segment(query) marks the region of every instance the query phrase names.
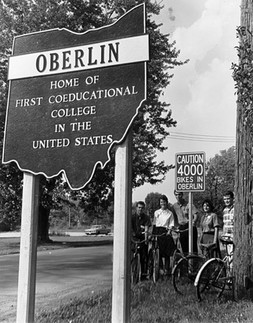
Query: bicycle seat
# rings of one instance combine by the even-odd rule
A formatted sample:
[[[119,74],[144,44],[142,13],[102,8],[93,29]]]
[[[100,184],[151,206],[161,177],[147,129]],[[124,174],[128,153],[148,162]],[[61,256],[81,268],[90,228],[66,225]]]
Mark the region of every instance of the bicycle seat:
[[[233,238],[230,236],[221,236],[219,240],[221,241],[221,243],[229,245],[227,244],[233,244]]]

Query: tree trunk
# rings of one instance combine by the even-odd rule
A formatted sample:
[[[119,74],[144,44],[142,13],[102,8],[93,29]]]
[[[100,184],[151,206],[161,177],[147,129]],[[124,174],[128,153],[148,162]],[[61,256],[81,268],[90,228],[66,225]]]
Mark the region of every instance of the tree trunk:
[[[253,282],[253,259],[252,234],[253,224],[252,220],[253,212],[253,170],[252,163],[253,151],[252,122],[246,122],[245,117],[245,108],[240,101],[240,97],[238,94],[237,117],[237,135],[236,144],[237,148],[236,157],[235,195],[235,212],[234,235],[235,250],[234,255],[235,290],[236,297],[239,298],[246,297],[249,299],[253,299],[253,288],[248,283],[252,280]],[[252,1],[242,0],[241,13],[241,25],[246,27],[246,34],[242,37],[250,37],[251,46],[252,48],[252,22],[253,6]]]
[[[49,217],[50,211],[49,209],[44,207],[41,205],[40,205],[39,209],[39,213],[38,232],[38,242],[51,242],[51,240],[49,237]]]

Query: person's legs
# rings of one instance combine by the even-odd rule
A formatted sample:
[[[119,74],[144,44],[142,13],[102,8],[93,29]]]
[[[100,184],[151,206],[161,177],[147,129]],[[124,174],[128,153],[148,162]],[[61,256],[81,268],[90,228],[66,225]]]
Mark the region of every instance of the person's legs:
[[[164,244],[165,246],[164,250],[165,264],[165,274],[169,276],[171,273],[170,262],[170,258],[173,254],[173,253],[176,248],[176,246],[173,239],[171,235],[167,235],[165,238]]]
[[[193,252],[197,254],[198,254],[198,234],[197,227],[194,226],[193,229]]]
[[[171,273],[170,264],[170,257],[166,256],[165,259],[165,273],[168,277]]]
[[[145,244],[141,244],[140,249],[140,253],[141,269],[141,274],[142,278],[146,278],[147,270],[147,260],[148,246]]]
[[[184,253],[188,253],[189,249],[188,251],[188,231],[182,231],[184,232],[180,233],[180,241],[182,249]]]
[[[188,253],[189,251],[189,237],[188,232],[189,232],[188,230],[183,232],[180,235],[180,241],[182,249],[184,253]],[[196,227],[193,227],[193,251],[194,253],[198,253],[198,232]]]

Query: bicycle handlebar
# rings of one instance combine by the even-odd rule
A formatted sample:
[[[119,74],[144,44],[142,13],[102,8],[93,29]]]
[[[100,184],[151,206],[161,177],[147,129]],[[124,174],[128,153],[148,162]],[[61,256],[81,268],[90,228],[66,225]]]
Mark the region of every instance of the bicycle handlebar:
[[[132,237],[131,242],[137,244],[141,244],[148,241],[147,239],[141,240],[134,240]]]
[[[167,235],[167,232],[165,232],[161,234],[152,234],[154,233],[149,234],[149,238],[155,237],[159,237]]]
[[[173,227],[169,229],[169,230],[178,234],[188,231],[189,231],[189,228],[183,229],[185,230],[180,230],[180,229],[176,227]]]

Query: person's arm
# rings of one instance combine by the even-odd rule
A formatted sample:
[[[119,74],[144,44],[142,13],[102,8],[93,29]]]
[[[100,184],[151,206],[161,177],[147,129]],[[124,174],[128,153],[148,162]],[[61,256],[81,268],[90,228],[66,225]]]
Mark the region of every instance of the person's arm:
[[[156,225],[156,220],[157,214],[156,216],[157,212],[156,210],[154,213],[153,220],[151,224],[153,225],[151,226]]]
[[[166,229],[168,230],[168,234],[171,234],[171,230],[175,225],[174,215],[172,211],[169,210],[170,214],[170,216],[167,222]]]
[[[219,228],[217,225],[214,230],[215,230],[214,233],[214,239],[213,243],[218,243],[218,238]]]
[[[215,229],[214,234],[214,243],[217,243],[218,242],[219,232],[219,221],[218,216],[215,212],[213,219],[214,231]]]
[[[174,222],[174,226],[176,227],[180,226],[179,225],[177,214],[173,206],[172,207],[171,211],[173,214]]]
[[[135,220],[134,216],[132,216],[131,221],[131,231],[132,237],[135,237],[136,234],[135,229]]]
[[[199,216],[199,212],[197,208],[192,204],[192,214],[193,222],[193,226],[197,226]]]
[[[145,243],[147,244],[149,229],[149,225],[145,225],[145,229],[144,233],[145,237]]]

